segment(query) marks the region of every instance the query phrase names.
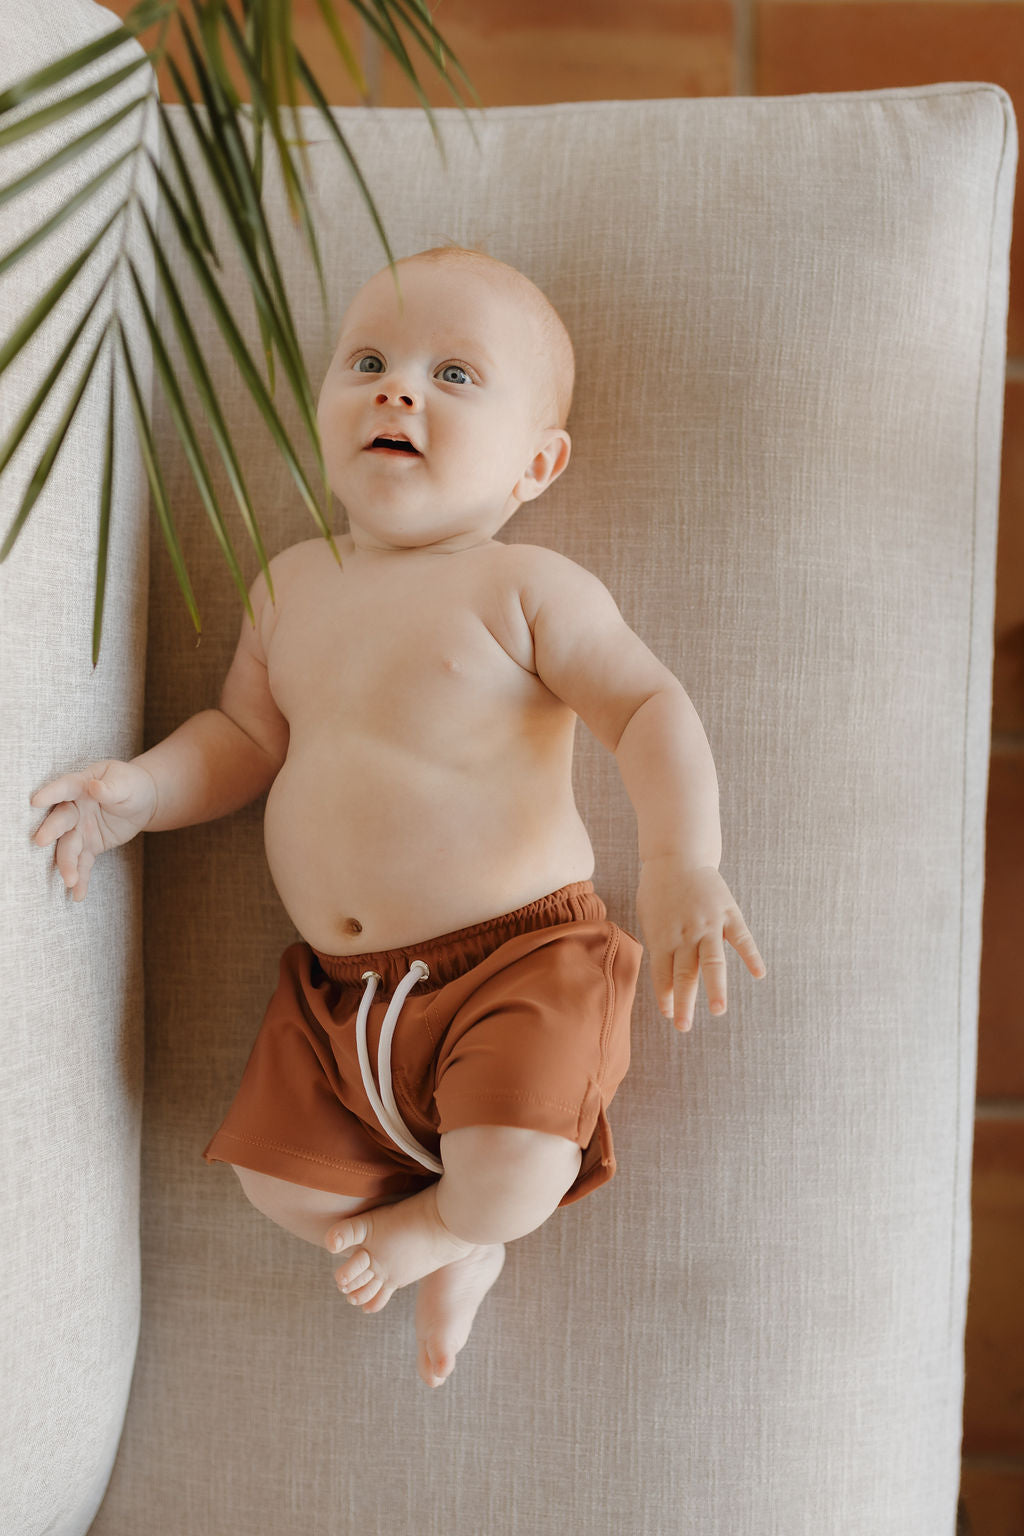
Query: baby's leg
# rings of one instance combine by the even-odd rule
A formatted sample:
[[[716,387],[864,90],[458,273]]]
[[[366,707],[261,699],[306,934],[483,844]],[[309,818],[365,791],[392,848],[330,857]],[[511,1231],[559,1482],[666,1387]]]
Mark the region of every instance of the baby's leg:
[[[473,1249],[513,1241],[540,1226],[552,1213],[578,1174],[582,1153],[576,1144],[563,1137],[504,1125],[461,1128],[441,1136],[440,1149],[444,1172],[438,1183],[390,1208],[377,1208],[341,1221],[327,1235],[327,1247],[334,1252],[357,1249],[335,1273],[339,1288],[356,1304],[371,1312],[379,1311],[397,1289],[468,1256]]]
[[[486,1126],[460,1129],[441,1136],[441,1157],[445,1170],[438,1183],[390,1208],[379,1208],[340,1221],[327,1235],[327,1247],[335,1253],[360,1245],[336,1272],[337,1284],[350,1301],[369,1314],[381,1310],[396,1289],[420,1279],[416,1318],[420,1377],[433,1388],[442,1384],[454,1368],[456,1356],[468,1339],[477,1310],[503,1267],[505,1244],[539,1227],[552,1213],[578,1174],[582,1155],[578,1145],[564,1138],[519,1128]]]
[[[240,1180],[244,1193],[256,1209],[290,1233],[320,1247],[324,1245],[327,1232],[343,1217],[386,1204],[387,1200],[338,1195],[329,1191],[304,1186],[237,1165],[231,1165]]]

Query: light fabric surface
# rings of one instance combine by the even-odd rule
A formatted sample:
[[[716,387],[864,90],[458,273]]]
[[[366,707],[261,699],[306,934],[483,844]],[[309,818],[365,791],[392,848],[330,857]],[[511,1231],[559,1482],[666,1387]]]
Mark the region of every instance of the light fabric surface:
[[[127,1423],[96,1536],[349,1536],[555,1536],[759,1536],[779,1532],[930,1536],[953,1530],[957,1485],[996,501],[1015,130],[1007,97],[995,87],[971,84],[846,97],[593,104],[494,110],[478,126],[478,148],[457,113],[442,113],[446,170],[418,113],[340,113],[399,255],[448,238],[479,244],[533,276],[559,307],[578,346],[573,466],[509,528],[509,537],[552,544],[602,576],[630,622],[685,682],[707,726],[721,776],[727,875],[762,945],[771,975],[757,986],[733,966],[729,1015],[678,1039],[641,991],[631,1070],[611,1110],[621,1171],[612,1185],[515,1246],[449,1385],[433,1395],[415,1377],[411,1295],[369,1319],[338,1303],[327,1258],[256,1216],[227,1170],[204,1166],[200,1151],[230,1099],[291,931],[263,868],[258,806],[222,823],[147,840],[145,896],[147,1011],[143,1325]],[[197,650],[162,549],[153,553],[146,738],[214,700],[237,634],[240,607],[179,464],[167,421],[158,420],[205,627]],[[331,310],[326,318],[276,188],[269,193],[312,376],[322,373],[345,299],[381,262],[370,224],[322,129],[309,119]],[[634,926],[634,818],[610,759],[581,731],[578,787],[611,917]],[[272,550],[313,531],[276,456],[256,429],[230,364],[218,368]],[[110,907],[133,865],[120,855],[103,864],[83,910],[46,895],[47,955],[96,922],[92,964],[111,975],[126,917]],[[73,662],[61,660],[55,711],[20,686],[29,740],[45,763],[73,752],[51,716],[83,714],[103,751],[127,745],[82,699]],[[61,1390],[88,1419],[88,1376],[22,1383],[20,1424],[41,1424]],[[119,1143],[123,1215],[86,1254],[110,1280],[131,1215],[134,1163]],[[34,1325],[79,1305],[62,1278],[34,1299]],[[13,955],[22,998],[33,996],[31,927],[26,909]],[[11,1532],[41,1536],[53,1514],[38,1494],[39,1519]],[[43,552],[20,581],[47,591]],[[105,659],[111,698],[134,687]],[[90,973],[79,951],[69,973],[80,995]],[[86,651],[86,619],[60,627]],[[104,1108],[135,1103],[111,1083]],[[111,653],[133,661],[131,633]]]
[[[12,1536],[38,1532],[69,1536],[85,1531],[104,1493],[119,1438],[131,1379],[139,1319],[138,1192],[142,1081],[141,858],[135,849],[114,862],[86,905],[72,906],[49,857],[28,841],[41,818],[28,804],[30,793],[60,769],[138,750],[141,741],[147,550],[146,506],[128,402],[118,402],[119,453],[102,666],[91,667],[92,592],[108,379],[101,364],[71,431],[65,450],[0,576],[0,748],[0,982],[5,1008],[0,1040],[0,1220],[3,1232],[0,1329],[0,1529]],[[0,0],[0,89],[114,26],[111,14],[82,0]],[[0,333],[4,339],[125,195],[126,170],[21,263],[0,277]],[[88,306],[119,236],[115,227],[70,290],[59,311],[0,380],[0,443],[7,437],[49,367],[70,325]],[[63,383],[23,445],[0,494],[0,540],[7,534],[23,492],[109,310],[97,307]],[[109,149],[84,158],[0,209],[0,252],[9,250],[112,156]],[[0,149],[0,184],[8,184],[82,130],[66,118],[41,136]],[[102,116],[141,91],[140,75],[103,103]],[[119,150],[134,142],[134,125],[124,123],[116,138]]]
[[[205,1168],[198,1154],[234,1090],[289,930],[262,868],[258,812],[147,844],[148,1069],[144,1328],[125,1440],[97,1533],[124,1536],[140,1511],[159,1509],[166,1532],[306,1536],[308,1532],[763,1536],[775,1530],[929,1536],[952,1530],[957,1486],[992,571],[1013,134],[1006,97],[985,86],[842,98],[606,104],[492,111],[475,147],[458,114],[442,114],[447,172],[416,113],[340,114],[400,254],[446,239],[480,244],[532,275],[561,310],[579,349],[573,466],[509,528],[509,536],[552,544],[600,574],[637,630],[683,679],[705,720],[721,774],[727,874],[764,946],[771,978],[758,988],[735,968],[728,1019],[677,1039],[643,992],[635,1017],[635,1062],[612,1110],[622,1170],[611,1188],[517,1245],[448,1387],[433,1396],[415,1378],[411,1295],[369,1320],[337,1304],[328,1260],[247,1209],[230,1172]],[[196,515],[188,549],[207,627],[196,652],[162,557],[156,558],[147,700],[151,739],[214,697],[237,634],[238,605]],[[322,317],[313,277],[273,198],[312,376],[323,371],[345,299],[381,262],[369,224],[323,131],[309,121],[332,312]],[[578,789],[613,918],[633,924],[634,820],[609,758],[581,739]],[[311,532],[281,465],[254,434],[245,456],[274,549]],[[247,415],[230,366],[219,377],[240,421]]]

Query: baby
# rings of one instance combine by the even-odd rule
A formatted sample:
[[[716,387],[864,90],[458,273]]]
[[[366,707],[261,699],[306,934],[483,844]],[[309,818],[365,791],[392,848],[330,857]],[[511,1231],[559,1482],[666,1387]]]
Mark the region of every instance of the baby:
[[[612,1176],[616,1164],[605,1110],[628,1066],[630,1009],[642,951],[637,941],[611,923],[590,882],[594,853],[572,796],[571,763],[577,715],[614,755],[637,816],[642,873],[636,900],[660,1010],[687,1031],[702,977],[712,1014],[726,1011],[726,940],[756,977],[765,967],[721,874],[716,772],[705,735],[682,686],[627,626],[603,584],[567,558],[541,547],[497,543],[494,537],[522,503],[540,496],[569,464],[573,351],[561,319],[538,289],[514,268],[474,252],[438,248],[376,274],[352,301],[319,399],[318,418],[331,484],[349,514],[340,560],[320,537],[289,547],[270,562],[274,590],[259,575],[219,702],[128,763],[105,760],[40,787],[31,803],[50,810],[37,832],[77,902],[85,897],[96,856],[142,832],[175,828],[227,815],[267,792],[264,844],[277,890],[303,941],[291,945],[235,1100],[204,1156],[232,1164],[250,1202],[285,1229],[342,1257],[334,1276],[341,1292],[366,1314],[380,1311],[398,1288],[417,1282],[418,1373],[430,1387],[445,1381],[504,1260],[504,1247]]]

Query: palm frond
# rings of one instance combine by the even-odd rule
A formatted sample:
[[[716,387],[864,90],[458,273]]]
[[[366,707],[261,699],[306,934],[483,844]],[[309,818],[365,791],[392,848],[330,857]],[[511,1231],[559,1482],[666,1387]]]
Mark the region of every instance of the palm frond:
[[[120,353],[127,378],[142,460],[149,484],[152,501],[178,583],[197,634],[201,634],[201,619],[171,510],[170,498],[159,463],[145,400],[132,359],[130,342],[119,319],[117,325]]]
[[[328,495],[315,406],[281,265],[262,202],[266,143],[273,144],[291,216],[300,230],[326,305],[326,286],[308,190],[313,176],[299,114],[300,91],[305,93],[343,158],[369,214],[389,265],[394,259],[379,209],[309,61],[295,45],[291,0],[241,0],[241,22],[225,0],[190,0],[190,20],[181,0],[140,0],[120,25],[0,92],[0,151],[59,127],[65,142],[47,148],[37,162],[0,187],[1,208],[108,143],[115,152],[0,256],[1,276],[102,198],[103,219],[0,340],[0,376],[22,354],[50,318],[68,320],[56,354],[0,449],[0,478],[10,470],[55,389],[63,390],[91,318],[107,315],[36,463],[0,550],[0,562],[8,555],[52,472],[103,355],[109,367],[98,514],[92,660],[99,657],[106,592],[107,560],[119,437],[115,429],[118,378],[124,379],[135,421],[137,443],[170,563],[197,632],[200,620],[117,285],[123,280],[139,312],[160,391],[217,544],[245,604],[249,592],[187,399],[192,393],[221,462],[246,534],[269,580],[268,559],[251,498],[191,313],[147,200],[153,187],[197,292],[317,527],[339,559],[328,521]],[[468,79],[434,24],[427,0],[346,0],[394,60],[417,97],[443,156],[440,132],[409,50],[423,56],[465,112],[462,85],[475,97]],[[256,363],[223,290],[222,262],[211,233],[211,197],[218,205],[250,293],[262,344],[263,369]],[[369,93],[335,0],[315,0],[332,44],[362,99]],[[184,130],[162,109],[152,70],[164,64],[184,109]],[[283,375],[298,416],[305,447],[293,443],[274,399],[277,373]],[[72,300],[101,244],[108,257],[82,311]],[[138,236],[151,259],[166,321],[159,315],[138,264]],[[197,105],[168,47],[175,27],[200,97]],[[308,448],[325,485],[319,497],[302,466]],[[167,349],[167,328],[175,334],[183,369]],[[151,148],[154,112],[160,127],[161,155]],[[155,28],[159,36],[139,54],[139,36]],[[113,107],[98,123],[89,120],[108,97]],[[189,166],[198,163],[205,174],[201,189]],[[242,101],[236,81],[244,80],[249,100]],[[132,80],[143,79],[145,89],[132,93]],[[88,114],[75,134],[76,115]],[[194,140],[187,152],[182,131]]]
[[[18,418],[0,454],[0,474],[4,470],[27,435],[33,423],[42,411],[51,392],[62,376],[82,333],[92,317],[93,304],[85,308],[77,325],[36,392]]]
[[[115,448],[115,368],[111,357],[108,393],[103,471],[102,475],[97,536],[97,552],[92,642],[92,663],[95,668],[98,664],[101,646],[103,617],[105,606],[110,527],[112,512]]]
[[[368,102],[369,90],[357,58],[339,21],[331,0],[316,0],[317,8],[326,26],[345,69],[364,103]]]
[[[142,56],[124,67],[104,76],[87,87],[17,120],[0,130],[0,149],[22,138],[28,137],[59,121],[109,93],[141,69],[150,67],[148,57]]]
[[[0,375],[2,375],[47,319],[79,273],[89,260],[122,212],[119,207],[107,220],[86,246],[68,265],[19,323],[0,350]],[[109,265],[107,277],[111,276],[116,266],[116,260]]]
[[[200,250],[193,240],[189,226],[175,194],[163,173],[157,168],[158,180],[183,248],[233,359],[247,387],[295,481],[301,496],[323,534],[334,548],[330,530],[270,395],[247,348],[237,323],[207,267]]]
[[[224,11],[225,26],[233,48],[249,83],[253,110],[254,151],[253,164],[253,180],[259,195],[262,187],[262,131],[264,123],[269,123],[292,216],[300,221],[318,280],[322,302],[326,303],[326,286],[318,241],[303,184],[303,178],[294,162],[289,139],[281,132],[280,118],[272,115],[256,60],[230,11]],[[305,179],[309,179],[309,168],[304,141],[300,141]]]
[[[258,556],[272,600],[273,585],[267,556],[250,496],[244,480],[237,452],[232,441],[205,361],[185,304],[149,215],[143,207],[142,214],[149,237],[159,279],[190,374],[226,471],[247,532]]]
[[[87,204],[99,190],[135,153],[134,149],[129,149],[102,168],[98,173],[77,192],[63,202],[52,216],[30,233],[25,239],[0,257],[0,276],[11,268],[81,208]]]
[[[176,10],[176,0],[142,0],[133,10],[122,26],[87,44],[0,92],[0,116],[76,74],[125,43],[134,40],[138,34]]]
[[[413,90],[430,126],[438,152],[444,160],[444,145],[431,106],[407,51],[399,30],[391,16],[386,0],[352,0],[352,4],[379,38],[398,65]]]
[[[98,340],[84,368],[36,466],[15,518],[0,549],[0,561],[8,555],[48,479],[90,381],[106,338],[104,333]]]
[[[129,260],[129,268],[136,295],[153,350],[153,356],[174,425],[212,527],[250,617],[255,622],[247,587],[235,550],[219,507],[208,468],[175,371],[147,297],[144,284],[133,261]]]
[[[146,97],[139,97],[126,104],[100,123],[82,133],[77,139],[56,151],[14,181],[0,188],[0,207],[11,201],[85,153],[97,143],[105,140],[122,121],[135,112],[145,101]]]

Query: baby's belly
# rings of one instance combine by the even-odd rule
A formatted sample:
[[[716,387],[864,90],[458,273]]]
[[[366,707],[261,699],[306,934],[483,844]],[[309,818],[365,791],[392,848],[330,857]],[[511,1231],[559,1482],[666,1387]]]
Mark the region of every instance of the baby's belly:
[[[528,774],[508,759],[468,772],[416,761],[401,752],[351,748],[329,766],[289,758],[271,789],[266,808],[265,841],[269,867],[281,899],[300,935],[321,952],[340,954],[389,949],[442,935],[514,909],[569,883],[589,878],[595,865],[590,840],[576,808],[568,768],[533,764]]]

